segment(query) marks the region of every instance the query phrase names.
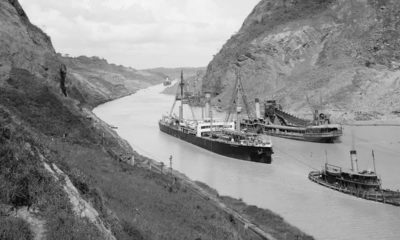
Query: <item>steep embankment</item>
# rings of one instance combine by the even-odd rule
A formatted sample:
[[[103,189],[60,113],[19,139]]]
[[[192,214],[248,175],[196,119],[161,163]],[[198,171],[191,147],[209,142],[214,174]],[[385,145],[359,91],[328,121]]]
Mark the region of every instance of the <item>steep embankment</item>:
[[[138,90],[154,84],[160,83],[168,76],[160,72],[155,72],[143,70],[137,70],[130,67],[125,67],[121,65],[117,65],[107,62],[107,60],[96,57],[89,57],[81,56],[76,58],[63,56],[62,61],[66,64],[68,71],[68,76],[74,84],[79,84],[81,91],[84,91],[87,100],[90,104],[89,105],[94,106],[104,102],[134,93]]]
[[[391,117],[393,112],[400,110],[400,42],[399,37],[400,21],[398,17],[400,10],[400,2],[395,0],[358,0],[354,1],[336,0],[323,1],[317,0],[292,0],[284,1],[262,0],[247,18],[238,32],[230,38],[208,66],[202,89],[214,91],[226,105],[230,97],[235,79],[235,69],[239,69],[250,100],[256,97],[263,99],[275,98],[288,110],[299,113],[309,113],[311,108],[322,108],[340,119],[353,119]]]

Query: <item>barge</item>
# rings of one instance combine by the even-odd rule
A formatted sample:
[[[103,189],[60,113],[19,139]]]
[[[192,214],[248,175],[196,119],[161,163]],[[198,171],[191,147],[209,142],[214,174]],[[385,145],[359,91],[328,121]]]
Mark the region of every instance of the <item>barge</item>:
[[[319,113],[318,110],[315,110],[313,120],[302,119],[292,115],[282,110],[281,106],[277,104],[275,100],[269,100],[264,103],[264,116],[261,117],[259,104],[260,104],[258,99],[256,99],[256,118],[250,119],[244,119],[241,122],[242,127],[248,129],[248,131],[267,134],[273,136],[297,140],[326,143],[332,143],[338,141],[343,133],[341,124],[331,124],[329,115],[323,113]]]

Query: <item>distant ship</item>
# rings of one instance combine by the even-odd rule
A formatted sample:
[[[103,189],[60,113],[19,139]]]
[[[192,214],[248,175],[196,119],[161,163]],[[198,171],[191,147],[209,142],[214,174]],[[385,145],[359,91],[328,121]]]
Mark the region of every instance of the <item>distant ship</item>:
[[[326,163],[324,167],[321,171],[311,171],[308,176],[310,180],[328,188],[361,198],[393,205],[400,206],[400,192],[381,188],[381,180],[376,173],[375,166],[373,171],[369,171],[365,170],[361,171],[358,170],[356,150],[350,150],[351,161],[351,169],[344,169],[340,167]],[[372,151],[373,158],[374,160],[374,154]],[[374,167],[375,165],[375,159],[374,161]]]
[[[167,76],[163,83],[164,87],[165,86],[171,85],[171,82]]]
[[[181,73],[181,81],[179,85],[180,92],[176,94],[174,103],[169,116],[163,116],[159,123],[159,127],[161,131],[175,137],[215,153],[229,157],[244,160],[268,164],[272,162],[272,157],[273,151],[271,141],[263,136],[255,134],[241,132],[233,121],[219,121],[212,118],[212,114],[202,120],[189,120],[183,118],[183,104],[187,104],[189,100],[185,99],[183,73]],[[180,101],[179,112],[179,117],[172,114],[176,101]],[[207,103],[206,108],[210,110],[210,94],[206,94]]]
[[[343,135],[341,124],[332,124],[328,115],[319,112],[315,109],[313,120],[302,119],[292,115],[282,110],[281,106],[277,104],[275,100],[269,100],[264,103],[264,116],[261,117],[259,100],[256,99],[256,118],[243,119],[241,122],[242,127],[247,129],[248,131],[267,134],[273,136],[298,140],[316,142],[331,143],[336,141]]]

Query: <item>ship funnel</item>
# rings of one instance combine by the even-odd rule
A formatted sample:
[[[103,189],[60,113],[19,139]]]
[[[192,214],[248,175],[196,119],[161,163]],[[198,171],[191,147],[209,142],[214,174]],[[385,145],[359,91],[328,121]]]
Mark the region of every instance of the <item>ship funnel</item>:
[[[179,121],[182,122],[183,120],[183,106],[179,106]]]
[[[258,97],[257,99],[256,97],[255,102],[256,114],[256,118],[259,119],[261,119],[260,104]]]
[[[357,154],[356,150],[352,150],[350,151],[350,155],[351,163],[352,171],[358,172]]]
[[[318,121],[318,109],[315,109],[314,112],[314,122],[317,123]]]

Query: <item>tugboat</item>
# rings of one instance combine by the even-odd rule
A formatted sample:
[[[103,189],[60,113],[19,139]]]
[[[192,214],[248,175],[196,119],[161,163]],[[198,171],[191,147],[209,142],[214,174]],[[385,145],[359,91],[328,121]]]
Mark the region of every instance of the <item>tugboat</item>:
[[[381,180],[376,173],[374,153],[372,150],[372,154],[374,162],[374,171],[369,171],[365,170],[361,171],[358,170],[356,150],[351,150],[350,153],[351,165],[351,169],[347,170],[337,166],[326,163],[324,167],[321,171],[311,171],[308,177],[310,180],[321,185],[343,193],[351,195],[368,200],[380,202],[397,206],[400,206],[400,192],[387,189],[382,189],[381,184]]]
[[[161,131],[177,138],[218,154],[233,158],[255,162],[271,164],[272,160],[271,156],[273,153],[271,140],[264,137],[265,136],[240,131],[240,125],[236,124],[232,121],[220,121],[213,119],[210,104],[211,93],[206,94],[206,107],[209,111],[209,116],[200,121],[196,120],[183,119],[183,104],[188,104],[184,91],[184,86],[183,73],[181,73],[181,80],[179,87],[180,92],[177,92],[172,108],[168,116],[163,116],[159,123],[159,127]],[[180,101],[179,112],[179,117],[172,114],[176,101]]]
[[[259,99],[255,99],[256,109],[256,118],[244,119],[241,123],[242,126],[252,132],[263,133],[273,136],[298,140],[325,143],[332,143],[338,140],[342,134],[342,126],[339,124],[331,124],[329,115],[323,113],[319,113],[316,109],[313,114],[314,116],[312,121],[310,120],[302,119],[283,111],[281,106],[277,104],[275,100],[269,100],[264,103],[264,117],[261,117]]]

